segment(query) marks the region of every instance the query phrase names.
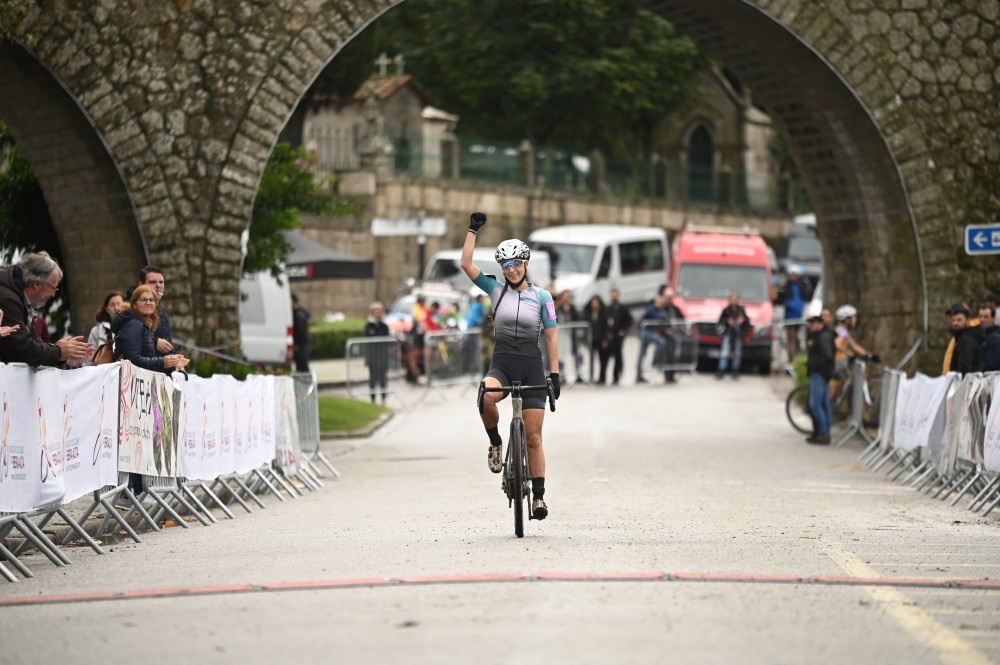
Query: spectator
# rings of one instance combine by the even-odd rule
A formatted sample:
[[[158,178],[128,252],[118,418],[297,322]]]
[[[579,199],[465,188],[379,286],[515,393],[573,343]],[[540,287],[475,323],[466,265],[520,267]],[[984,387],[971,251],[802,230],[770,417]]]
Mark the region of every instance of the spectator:
[[[390,342],[384,340],[370,342],[365,345],[365,360],[369,373],[369,386],[371,403],[376,403],[376,385],[381,386],[381,401],[384,406],[386,402],[387,394],[387,377],[389,362]],[[385,310],[382,303],[376,301],[371,304],[368,311],[369,315],[364,331],[365,337],[388,337],[390,333],[387,325],[384,321]]]
[[[815,444],[827,444],[831,443],[832,411],[829,384],[834,375],[835,359],[835,334],[824,321],[821,315],[808,318],[809,335],[807,343],[807,371],[809,379],[809,408],[813,418],[814,432],[805,441]]]
[[[309,311],[302,307],[296,294],[291,294],[293,322],[293,357],[297,372],[310,373],[309,361],[311,354],[311,341],[309,329],[309,324],[311,315]]]
[[[643,365],[648,347],[654,346],[654,363],[663,356],[663,351],[665,344],[665,327],[663,326],[665,298],[662,293],[650,302],[637,323],[637,331],[640,341],[640,347],[637,360],[636,379],[637,384],[649,382],[643,377]]]
[[[583,372],[583,354],[581,349],[585,343],[585,333],[578,328],[569,327],[570,349],[574,363],[576,383],[585,382]],[[573,304],[573,296],[571,291],[563,290],[558,295],[556,299],[557,318],[561,328],[564,323],[581,321],[582,317]],[[560,372],[565,376],[562,369],[563,363],[560,358]]]
[[[672,301],[676,293],[673,288],[668,288],[663,291],[664,301],[663,309],[664,315],[664,321],[667,325],[666,332],[666,343],[664,347],[664,378],[667,383],[676,383],[675,372],[670,366],[676,364],[678,351],[677,345],[681,343],[683,337],[686,333],[682,330],[678,330],[677,326],[685,321],[684,315],[680,308]]]
[[[166,373],[186,367],[190,360],[179,354],[158,355],[157,347],[157,333],[159,329],[158,310],[158,295],[153,286],[143,284],[136,287],[133,291],[128,304],[123,304],[119,312],[111,322],[111,331],[114,336],[114,344],[116,355],[145,370]],[[141,474],[129,473],[129,489],[138,497],[144,491]],[[126,509],[131,507],[131,503],[126,496],[120,495],[116,505]]]
[[[731,293],[729,303],[721,312],[718,323],[721,339],[720,357],[716,379],[722,379],[728,368],[734,380],[738,379],[741,365],[743,342],[744,338],[750,327],[750,323],[745,309],[740,303],[740,294],[735,291]]]
[[[424,324],[426,317],[425,299],[424,295],[418,295],[412,309],[412,326],[409,338],[410,342],[407,355],[408,367],[406,378],[407,383],[416,384],[421,373],[422,358],[424,350]]]
[[[164,356],[173,351],[172,336],[172,327],[170,319],[163,305],[165,286],[165,278],[162,270],[152,265],[147,265],[140,271],[139,280],[139,285],[149,285],[154,291],[157,298],[157,311],[159,322],[155,334],[155,346],[157,355]],[[131,299],[131,294],[127,294],[126,298]]]
[[[612,288],[610,292],[610,302],[605,312],[608,329],[607,333],[609,344],[609,357],[614,358],[614,365],[612,385],[618,385],[624,366],[622,351],[624,339],[633,322],[632,316],[628,309],[619,302],[620,294],[618,289]]]
[[[34,324],[35,334],[39,340],[45,343],[51,343],[51,339],[45,313],[39,313],[35,318]]]
[[[8,363],[21,362],[33,366],[58,366],[68,360],[81,360],[91,357],[94,351],[93,347],[81,337],[67,337],[52,343],[43,342],[37,338],[31,312],[41,308],[58,293],[63,272],[56,262],[45,252],[25,254],[18,264],[0,270],[0,306],[10,331],[0,338],[0,362]]]
[[[485,299],[485,294],[479,293],[472,298],[467,316],[466,325],[469,330],[482,327],[486,315],[486,311],[484,303]]]
[[[606,370],[609,357],[608,327],[604,312],[605,308],[603,301],[598,295],[594,295],[588,302],[586,316],[591,328],[590,381],[594,383],[594,353],[598,353],[600,372],[597,383],[603,386],[606,382]]]
[[[812,291],[802,279],[804,271],[800,265],[791,265],[788,269],[786,282],[778,295],[777,302],[784,306],[785,331],[788,357],[790,363],[799,351],[798,345],[800,333],[802,329],[801,321],[806,303],[812,298]]]
[[[101,306],[95,314],[96,325],[92,328],[87,341],[97,350],[101,346],[110,342],[111,338],[110,326],[111,322],[120,310],[124,301],[124,294],[119,291],[110,291],[105,297]],[[86,366],[92,365],[93,356],[82,363]]]
[[[981,363],[984,342],[982,332],[978,325],[974,326],[970,325],[970,312],[964,304],[959,303],[950,307],[950,326],[952,335],[955,341],[953,353],[949,369],[962,375],[979,370]]]
[[[984,336],[981,358],[980,371],[985,372],[991,372],[1000,371],[1000,329],[996,322],[996,307],[985,301],[980,305],[979,314],[980,326]]]

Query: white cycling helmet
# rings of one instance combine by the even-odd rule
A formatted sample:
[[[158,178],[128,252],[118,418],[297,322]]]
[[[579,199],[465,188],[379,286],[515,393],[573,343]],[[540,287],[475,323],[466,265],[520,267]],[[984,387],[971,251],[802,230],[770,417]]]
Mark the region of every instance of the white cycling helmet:
[[[857,312],[856,308],[852,305],[846,304],[848,305],[843,305],[836,310],[836,318],[838,321],[842,321],[848,318],[856,316]]]
[[[821,317],[823,307],[821,302],[811,302],[806,306],[803,317],[807,321],[812,319]]]
[[[527,244],[518,239],[514,238],[503,241],[497,247],[495,255],[495,259],[498,264],[514,259],[519,259],[525,261],[530,260],[530,249]]]

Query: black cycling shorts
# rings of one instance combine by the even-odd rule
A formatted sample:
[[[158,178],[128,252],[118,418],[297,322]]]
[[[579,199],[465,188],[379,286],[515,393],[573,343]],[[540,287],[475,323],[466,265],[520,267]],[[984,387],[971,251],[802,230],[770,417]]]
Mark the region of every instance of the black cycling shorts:
[[[519,381],[524,385],[546,385],[546,379],[541,358],[503,353],[494,353],[492,359],[490,368],[486,376],[497,379],[502,386],[510,386],[512,381]],[[544,409],[546,405],[547,391],[543,389],[526,391],[522,393],[523,400],[522,409]],[[507,395],[506,391],[500,399],[505,399]]]

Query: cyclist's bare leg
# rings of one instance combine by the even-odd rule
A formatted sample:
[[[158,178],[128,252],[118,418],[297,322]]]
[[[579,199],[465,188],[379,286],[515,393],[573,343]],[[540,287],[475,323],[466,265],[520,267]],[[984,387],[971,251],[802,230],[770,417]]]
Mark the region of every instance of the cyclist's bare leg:
[[[488,430],[498,425],[499,421],[499,412],[497,404],[503,396],[503,392],[488,392],[483,394],[483,410],[481,414],[481,418],[485,428]],[[501,386],[500,380],[492,377],[486,377],[482,380],[487,388],[496,388]]]
[[[530,473],[533,478],[545,478],[545,459],[542,441],[542,427],[545,413],[544,409],[524,409],[522,413],[525,426],[525,431],[527,442]]]

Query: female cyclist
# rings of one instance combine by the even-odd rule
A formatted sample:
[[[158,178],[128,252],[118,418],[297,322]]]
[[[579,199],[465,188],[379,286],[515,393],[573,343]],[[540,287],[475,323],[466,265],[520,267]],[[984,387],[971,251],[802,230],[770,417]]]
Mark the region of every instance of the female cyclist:
[[[539,344],[540,333],[543,329],[548,347],[549,370],[556,400],[560,394],[556,307],[550,292],[530,284],[526,279],[527,265],[530,258],[530,248],[518,239],[505,240],[497,247],[495,258],[502,271],[503,281],[482,272],[473,262],[477,234],[487,220],[485,213],[475,212],[470,217],[469,230],[464,244],[460,265],[472,282],[489,296],[492,306],[495,348],[490,367],[484,379],[486,387],[509,386],[513,380],[526,385],[545,385],[545,376]],[[542,389],[524,393],[523,414],[532,486],[532,517],[543,520],[549,513],[544,498],[545,459],[542,442],[542,429],[546,396]],[[502,439],[498,431],[499,414],[497,403],[506,396],[498,391],[484,394],[484,406],[481,417],[490,442],[488,460],[490,470],[496,474],[502,471]]]

